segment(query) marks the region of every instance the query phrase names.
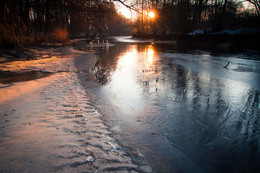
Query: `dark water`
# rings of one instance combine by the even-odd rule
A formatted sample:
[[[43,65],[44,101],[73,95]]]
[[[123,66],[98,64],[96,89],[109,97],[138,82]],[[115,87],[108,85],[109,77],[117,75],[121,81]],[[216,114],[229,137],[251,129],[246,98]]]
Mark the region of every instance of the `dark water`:
[[[1,76],[0,81],[0,83],[6,84],[5,83],[20,82],[33,80],[46,77],[51,75],[53,73],[45,72],[32,71],[30,72],[23,72],[25,73],[19,72],[21,73],[15,72],[1,73],[0,76]]]
[[[242,54],[221,54],[213,56],[210,52],[194,51],[179,51],[175,49],[174,45],[153,44],[154,43],[117,43],[113,46],[101,51],[96,64],[92,71],[94,78],[101,85],[97,87],[92,87],[95,94],[94,101],[97,107],[105,116],[112,130],[120,134],[122,143],[136,151],[140,155],[144,155],[155,172],[260,172],[260,119],[260,94],[260,63],[258,55]],[[223,68],[229,61],[230,63],[227,68]]]

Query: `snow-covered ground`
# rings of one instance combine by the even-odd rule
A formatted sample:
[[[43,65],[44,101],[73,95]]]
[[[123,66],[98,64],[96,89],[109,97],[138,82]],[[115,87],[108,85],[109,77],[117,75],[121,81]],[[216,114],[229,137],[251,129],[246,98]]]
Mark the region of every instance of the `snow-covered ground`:
[[[25,74],[30,71],[45,72],[50,72],[53,74],[40,78],[36,78],[33,80],[18,82],[12,80],[12,86],[7,81],[0,89],[0,172],[111,172],[109,171],[118,172],[122,171],[131,172],[136,172],[140,170],[133,160],[113,138],[112,133],[104,123],[101,115],[90,102],[85,92],[77,75],[79,73],[87,73],[84,71],[77,71],[74,65],[75,58],[80,58],[89,61],[94,58],[94,54],[78,51],[70,47],[54,50],[52,58],[27,61],[17,61],[5,63],[0,65],[1,71],[8,71]]]

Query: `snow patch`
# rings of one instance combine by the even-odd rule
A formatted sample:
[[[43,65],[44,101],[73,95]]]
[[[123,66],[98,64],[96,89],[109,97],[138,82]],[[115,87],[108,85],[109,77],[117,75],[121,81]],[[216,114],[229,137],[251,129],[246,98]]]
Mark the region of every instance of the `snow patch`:
[[[194,35],[192,36],[196,35],[200,35],[204,34],[204,31],[202,30],[195,30],[192,32],[188,33],[188,35]]]
[[[96,110],[95,109],[94,116],[95,117],[102,117],[102,115]]]
[[[114,152],[116,152],[117,148],[116,145],[112,144],[114,143],[109,142],[107,143],[113,148],[109,151]]]
[[[231,30],[225,30],[215,33],[212,34],[218,35],[225,34],[232,35],[247,34],[255,34],[259,32],[259,29],[251,28],[239,28],[241,29]]]
[[[86,159],[86,161],[91,162],[95,161],[93,160],[95,159],[91,156],[88,156]]]

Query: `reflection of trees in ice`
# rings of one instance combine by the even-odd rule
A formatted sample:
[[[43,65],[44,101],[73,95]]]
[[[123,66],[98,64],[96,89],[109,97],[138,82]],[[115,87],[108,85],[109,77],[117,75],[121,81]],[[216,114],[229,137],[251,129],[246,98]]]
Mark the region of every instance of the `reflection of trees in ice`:
[[[250,159],[253,159],[253,157],[258,157],[259,159],[259,153],[258,148],[260,136],[260,123],[259,119],[260,113],[259,92],[257,91],[250,91],[248,97],[248,98],[243,110],[241,112],[239,117],[238,117],[236,129],[240,134],[240,137],[238,141],[236,141],[237,145],[244,146],[243,150],[249,152],[250,156],[251,156]]]
[[[243,134],[247,136],[251,133],[252,135],[255,134],[259,126],[256,125],[258,125],[259,115],[259,92],[255,91],[255,92],[250,91],[248,97],[248,98],[243,110],[242,111],[238,120],[237,129],[239,131]]]
[[[190,71],[182,66],[171,63],[159,62],[156,64],[161,67],[159,71],[153,71],[156,75],[146,75],[145,78],[147,82],[143,84],[144,92],[149,93],[151,98],[155,100],[157,113],[153,112],[152,117],[148,117],[153,125],[157,127],[160,135],[174,146],[179,148],[184,151],[192,158],[202,165],[207,170],[211,170],[213,165],[216,172],[226,170],[234,170],[236,166],[243,171],[245,166],[247,170],[254,170],[257,166],[257,157],[259,141],[259,92],[255,91],[248,91],[248,89],[242,86],[237,86],[235,91],[231,91],[235,85],[239,84],[215,79],[205,74],[197,73]],[[253,156],[250,151],[255,151]],[[159,80],[159,85],[153,85],[158,82]],[[156,86],[155,91],[153,88]],[[148,107],[152,106],[148,104]],[[239,164],[241,162],[244,164]]]
[[[110,77],[111,78],[112,73],[116,70],[118,58],[122,52],[125,52],[128,48],[124,46],[116,45],[118,46],[112,47],[109,50],[109,52],[101,51],[101,52],[94,67],[92,68],[92,72],[94,75],[94,79],[100,83],[100,84],[105,85],[107,84],[111,81]]]

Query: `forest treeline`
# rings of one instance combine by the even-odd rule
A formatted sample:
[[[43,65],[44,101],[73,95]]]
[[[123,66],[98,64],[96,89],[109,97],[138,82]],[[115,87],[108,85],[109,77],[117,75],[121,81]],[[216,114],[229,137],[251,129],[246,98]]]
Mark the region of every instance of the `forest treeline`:
[[[23,45],[24,43],[47,42],[63,42],[67,40],[67,36],[74,37],[87,35],[91,36],[100,35],[112,35],[125,34],[127,26],[131,23],[121,16],[117,14],[114,3],[109,0],[0,0],[0,46],[8,46]]]
[[[215,33],[226,29],[235,30],[233,29],[243,28],[260,29],[260,0],[246,0],[242,1],[236,0],[135,0],[131,5],[134,9],[138,9],[142,13],[147,15],[139,15],[137,23],[137,28],[139,35],[145,35],[145,33],[149,33],[155,35],[161,35],[182,34],[192,32],[195,30],[203,30],[206,32],[211,32]],[[156,17],[153,19],[148,16],[149,11],[153,11],[156,13]],[[247,1],[247,6],[243,5],[245,1]],[[250,8],[246,7],[249,5]]]
[[[146,36],[172,38],[172,36],[181,35],[193,32],[197,30],[204,33],[216,33],[226,29],[234,30],[241,28],[258,31],[260,27],[260,0],[164,0],[0,0],[0,47],[23,45],[28,43],[57,42],[65,42],[68,38],[73,38],[81,36],[93,37],[97,35],[101,36],[130,34],[134,30],[137,36],[145,37]],[[135,21],[135,28],[133,29],[133,21],[126,19],[118,14],[114,3],[116,1],[137,12],[137,17]],[[156,14],[154,18],[147,16],[151,10]],[[242,1],[246,1],[252,6],[248,8],[243,5]]]

